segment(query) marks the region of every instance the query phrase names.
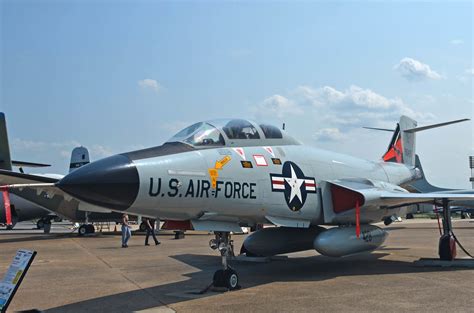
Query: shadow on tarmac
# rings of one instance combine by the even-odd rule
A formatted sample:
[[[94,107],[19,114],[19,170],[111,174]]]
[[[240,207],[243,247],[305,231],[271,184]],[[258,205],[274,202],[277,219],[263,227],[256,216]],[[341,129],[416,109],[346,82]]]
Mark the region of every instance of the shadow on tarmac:
[[[343,258],[331,258],[319,255],[311,257],[294,257],[284,260],[275,260],[269,263],[231,262],[234,269],[238,270],[242,290],[275,282],[315,282],[328,280],[343,276],[347,277],[362,275],[382,275],[391,274],[451,271],[465,270],[461,268],[454,269],[430,268],[415,267],[412,262],[395,261],[380,259],[390,254],[381,252],[376,252],[372,254],[364,254]],[[122,312],[139,311],[196,299],[216,296],[223,293],[211,292],[201,295],[195,293],[203,289],[211,282],[214,271],[220,268],[220,257],[215,256],[188,254],[170,256],[179,261],[198,269],[200,269],[196,272],[183,275],[186,279],[182,281],[91,299],[49,309],[48,312],[75,312],[79,311],[98,312],[105,311]]]
[[[26,242],[31,241],[46,240],[63,239],[68,238],[75,237],[79,236],[75,233],[71,232],[72,233],[51,234],[31,234],[27,236],[18,238],[8,238],[0,239],[0,244],[3,243],[7,243]],[[4,235],[9,235],[5,233],[6,234],[0,234],[0,238]]]

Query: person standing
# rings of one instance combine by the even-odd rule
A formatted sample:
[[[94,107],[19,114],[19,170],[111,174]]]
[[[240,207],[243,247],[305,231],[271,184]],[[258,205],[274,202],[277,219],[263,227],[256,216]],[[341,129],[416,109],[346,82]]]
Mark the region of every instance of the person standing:
[[[155,245],[159,245],[160,243],[157,239],[155,233],[155,220],[149,218],[145,218],[146,233],[145,244],[147,246],[149,245],[148,241],[150,236],[151,235],[155,243]]]
[[[125,212],[122,217],[122,248],[127,248],[128,246],[128,240],[130,239],[131,235],[131,228],[129,222],[129,218],[127,214]]]

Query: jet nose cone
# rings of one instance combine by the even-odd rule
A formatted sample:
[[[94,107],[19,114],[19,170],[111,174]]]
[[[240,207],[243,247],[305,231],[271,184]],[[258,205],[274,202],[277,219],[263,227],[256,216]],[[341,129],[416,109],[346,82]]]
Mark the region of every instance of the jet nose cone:
[[[123,155],[115,155],[86,165],[81,167],[62,178],[57,184],[58,187],[69,194],[81,200],[104,207],[120,210],[125,210],[129,208],[135,200],[137,196],[139,188],[139,176],[136,168],[129,158]]]

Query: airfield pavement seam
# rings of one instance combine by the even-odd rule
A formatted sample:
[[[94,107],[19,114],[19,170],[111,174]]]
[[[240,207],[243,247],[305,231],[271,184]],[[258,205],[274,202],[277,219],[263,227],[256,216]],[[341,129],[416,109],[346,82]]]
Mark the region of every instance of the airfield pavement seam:
[[[139,285],[140,284],[131,279],[127,276],[121,271],[118,268],[114,267],[107,262],[99,256],[92,253],[84,246],[83,246],[77,238],[72,238],[73,242],[80,247],[80,249],[84,251],[89,255],[94,257],[97,259],[113,271],[117,272],[121,276],[126,280],[139,289],[147,294],[153,299],[157,301],[160,304],[173,312],[177,312],[175,310],[170,307],[165,303],[158,298],[157,298],[150,292],[145,288]]]

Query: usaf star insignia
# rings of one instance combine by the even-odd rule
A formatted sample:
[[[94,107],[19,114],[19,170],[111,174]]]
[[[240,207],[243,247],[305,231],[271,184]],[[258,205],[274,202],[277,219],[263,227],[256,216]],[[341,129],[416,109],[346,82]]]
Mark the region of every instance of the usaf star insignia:
[[[287,160],[283,165],[282,174],[270,174],[272,189],[273,192],[283,192],[288,206],[292,211],[299,211],[303,206],[306,200],[308,193],[316,193],[316,183],[314,178],[305,176],[301,169],[294,163]]]

